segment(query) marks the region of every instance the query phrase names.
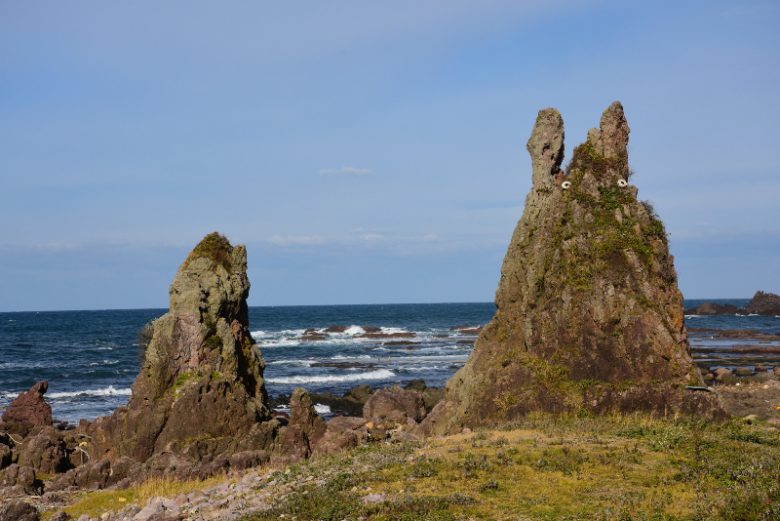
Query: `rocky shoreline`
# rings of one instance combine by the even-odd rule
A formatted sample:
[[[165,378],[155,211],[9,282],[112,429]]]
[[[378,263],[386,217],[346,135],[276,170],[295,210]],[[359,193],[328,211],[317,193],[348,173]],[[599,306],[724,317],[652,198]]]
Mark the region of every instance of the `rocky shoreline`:
[[[780,316],[780,295],[767,292],[757,291],[747,305],[743,307],[739,307],[732,304],[723,304],[711,302],[706,302],[694,308],[689,308],[685,310],[685,315],[749,315],[772,316]]]

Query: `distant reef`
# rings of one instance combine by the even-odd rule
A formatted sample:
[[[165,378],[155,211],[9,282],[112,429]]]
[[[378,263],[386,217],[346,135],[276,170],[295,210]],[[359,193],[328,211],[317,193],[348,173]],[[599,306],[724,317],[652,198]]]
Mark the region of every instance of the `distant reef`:
[[[706,302],[694,308],[685,309],[685,314],[690,315],[755,315],[780,316],[780,295],[761,291],[757,291],[748,304],[744,307],[740,307],[730,304],[723,304],[712,302]]]
[[[468,362],[448,382],[445,397],[424,421],[421,430],[425,434],[454,433],[465,427],[505,423],[534,411],[561,413],[598,413],[644,411],[660,415],[684,413],[718,417],[723,413],[715,394],[693,390],[702,387],[702,378],[693,363],[684,324],[683,302],[664,226],[650,204],[637,200],[637,189],[631,184],[627,150],[629,129],[621,103],[615,102],[604,111],[598,128],[589,130],[586,142],[575,148],[569,167],[561,170],[564,153],[564,127],[560,112],[550,107],[539,112],[527,147],[533,167],[532,186],[505,257],[496,298],[496,314],[480,335]]]

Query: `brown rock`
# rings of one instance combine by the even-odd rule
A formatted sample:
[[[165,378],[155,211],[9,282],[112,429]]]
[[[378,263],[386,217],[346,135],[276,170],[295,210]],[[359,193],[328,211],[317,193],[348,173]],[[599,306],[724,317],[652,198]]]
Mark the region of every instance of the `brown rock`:
[[[363,417],[378,427],[388,429],[414,424],[422,420],[426,414],[424,402],[422,396],[418,391],[402,389],[398,385],[393,387],[378,390],[367,401],[363,410]]]
[[[44,400],[43,396],[48,389],[48,382],[44,380],[38,382],[28,391],[20,394],[3,412],[2,419],[5,424],[5,428],[10,431],[25,435],[33,428],[37,426],[41,426],[52,425],[52,414],[50,405]]]
[[[323,436],[317,442],[314,449],[314,454],[329,454],[355,447],[368,440],[368,431],[366,427],[366,420],[362,418],[346,416],[332,418],[327,424],[326,430]]]
[[[10,501],[0,505],[0,521],[39,521],[40,518],[38,510],[32,505],[24,501]]]
[[[90,436],[86,449],[93,463],[107,457],[112,462],[127,456],[141,463],[154,458],[147,466],[158,470],[168,462],[180,470],[238,452],[269,448],[273,442],[278,425],[271,417],[263,380],[263,363],[256,345],[249,334],[247,301],[250,286],[246,273],[246,249],[242,246],[233,247],[221,234],[213,233],[206,236],[193,250],[179,269],[170,287],[170,308],[168,313],[154,321],[142,368],[134,384],[131,398],[127,406],[119,409],[111,416],[81,426],[80,430]]]
[[[684,326],[683,303],[664,227],[650,206],[637,200],[637,189],[628,184],[629,172],[627,147],[629,131],[621,103],[614,102],[602,115],[599,129],[590,129],[586,142],[576,148],[564,176],[559,169],[563,156],[563,121],[555,108],[540,111],[527,146],[533,164],[532,187],[503,263],[493,319],[483,328],[467,363],[448,382],[445,396],[423,422],[422,433],[435,434],[460,432],[464,426],[510,422],[532,411],[605,413],[640,410],[658,414],[681,412],[709,415],[724,414],[711,393],[694,393],[685,387],[703,383],[693,363]]]
[[[60,433],[52,427],[47,427],[39,431],[33,433],[24,440],[20,447],[19,464],[32,467],[38,472],[49,474],[65,472],[71,467],[67,446]]]
[[[16,489],[18,493],[31,494],[39,494],[42,489],[41,483],[37,478],[34,469],[28,466],[23,466],[16,464],[12,464],[3,471],[0,475],[0,488],[9,488]]]
[[[767,315],[774,316],[780,316],[780,295],[758,291],[751,300],[746,307],[746,311],[751,314]]]
[[[296,388],[291,395],[290,404],[290,419],[288,424],[282,431],[279,438],[279,445],[284,456],[294,459],[305,458],[310,455],[318,441],[323,435],[326,429],[325,423],[315,410],[310,395],[302,388]]]

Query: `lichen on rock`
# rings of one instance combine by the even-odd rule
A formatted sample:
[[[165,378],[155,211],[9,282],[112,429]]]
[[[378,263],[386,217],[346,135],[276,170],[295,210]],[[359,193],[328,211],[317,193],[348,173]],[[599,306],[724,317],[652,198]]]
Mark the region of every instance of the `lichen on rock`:
[[[267,449],[273,442],[279,424],[271,418],[263,378],[263,361],[248,329],[247,297],[250,287],[246,272],[246,249],[242,246],[232,246],[225,237],[213,232],[206,236],[192,251],[179,269],[170,287],[170,310],[153,323],[141,370],[132,388],[132,396],[127,406],[119,409],[110,417],[101,418],[82,429],[90,439],[87,449],[92,460],[128,457],[140,462],[157,459],[149,464],[150,468],[164,467],[169,460],[173,466],[198,465],[236,452]]]
[[[564,127],[559,111],[550,108],[540,111],[527,146],[533,165],[533,183],[503,263],[493,319],[480,334],[470,359],[448,382],[446,395],[422,424],[423,433],[454,432],[465,426],[500,423],[536,411],[597,413],[640,410],[658,414],[693,412],[720,415],[720,406],[711,394],[688,391],[686,386],[703,384],[689,352],[681,295],[663,224],[648,203],[639,202],[636,188],[627,183],[630,175],[627,145],[630,131],[620,102],[615,102],[603,112],[599,129],[591,129],[585,142],[577,147],[565,172],[560,169],[563,157]]]

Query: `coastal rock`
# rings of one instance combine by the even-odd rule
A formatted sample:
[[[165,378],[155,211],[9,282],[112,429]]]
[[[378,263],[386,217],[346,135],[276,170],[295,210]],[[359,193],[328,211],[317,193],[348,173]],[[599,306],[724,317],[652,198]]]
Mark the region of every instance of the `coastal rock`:
[[[38,510],[32,505],[24,501],[18,500],[16,501],[10,501],[0,505],[0,521],[39,521],[40,517]]]
[[[20,446],[19,464],[29,466],[40,472],[48,474],[65,472],[71,467],[68,450],[65,442],[58,431],[52,427],[47,427],[28,436]]]
[[[366,442],[369,437],[368,430],[366,427],[366,420],[358,417],[342,416],[333,418],[327,422],[326,430],[322,437],[318,440],[314,448],[314,454],[328,454],[356,447],[360,444]]]
[[[369,398],[364,407],[363,417],[379,428],[386,429],[391,429],[417,423],[425,417],[426,412],[423,398],[420,392],[412,390],[403,389],[398,386],[378,390]]]
[[[731,315],[735,314],[739,314],[741,310],[736,306],[729,304],[722,304],[707,302],[693,308],[685,310],[685,314],[690,315],[720,315],[727,314]]]
[[[776,316],[780,316],[780,295],[758,291],[747,305],[745,309],[750,314],[754,314]]]
[[[106,458],[113,463],[123,456],[147,463],[148,468],[159,468],[167,462],[175,461],[178,468],[210,461],[221,455],[268,448],[273,442],[279,424],[271,418],[263,378],[263,362],[248,329],[247,298],[250,286],[246,273],[246,249],[242,246],[233,247],[221,234],[213,233],[206,236],[192,251],[179,269],[170,287],[170,310],[153,322],[142,368],[132,387],[132,395],[127,406],[120,408],[112,415],[80,428],[90,439],[85,449],[93,462]]]
[[[279,437],[279,446],[284,455],[293,459],[305,458],[311,455],[316,444],[325,432],[326,428],[324,421],[316,412],[310,395],[303,388],[297,388],[293,391],[290,401],[290,419],[288,424],[282,431]]]
[[[0,473],[0,490],[7,489],[0,497],[9,497],[14,495],[31,494],[37,494],[41,492],[42,488],[41,483],[37,478],[34,469],[29,466],[24,466],[16,464],[12,464]]]
[[[26,435],[33,427],[52,425],[52,413],[50,405],[44,400],[43,395],[48,391],[48,382],[44,380],[34,384],[30,390],[20,394],[4,411],[2,417],[4,428],[11,432]]]
[[[589,130],[586,142],[576,148],[566,172],[559,170],[563,157],[563,120],[555,108],[540,111],[527,146],[533,165],[532,186],[503,263],[493,319],[484,327],[466,364],[448,382],[445,396],[423,422],[420,431],[424,434],[460,432],[462,428],[511,421],[533,411],[606,413],[641,410],[657,414],[689,413],[715,417],[724,413],[711,393],[696,393],[686,390],[687,385],[702,386],[702,378],[692,362],[684,322],[682,299],[664,227],[649,204],[638,201],[636,188],[630,185],[627,147],[629,131],[621,103],[615,102],[604,111],[599,128]]]

